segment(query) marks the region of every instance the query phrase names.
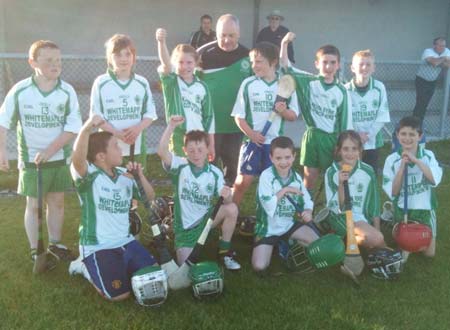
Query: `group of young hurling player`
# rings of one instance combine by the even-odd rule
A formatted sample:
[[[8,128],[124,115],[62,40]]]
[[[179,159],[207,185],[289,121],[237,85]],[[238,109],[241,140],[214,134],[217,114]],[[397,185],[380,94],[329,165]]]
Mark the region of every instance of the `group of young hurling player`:
[[[327,204],[333,216],[326,218],[332,231],[344,237],[346,228],[343,220],[343,181],[349,181],[356,235],[359,244],[370,249],[386,246],[380,227],[380,199],[376,179],[378,167],[378,150],[383,144],[381,128],[390,120],[386,91],[383,84],[372,77],[375,67],[373,54],[368,50],[355,53],[351,68],[355,76],[346,86],[335,77],[340,65],[339,49],[331,45],[320,47],[316,54],[315,64],[320,74],[314,75],[292,68],[287,57],[287,45],[294,40],[295,34],[289,33],[284,37],[280,49],[270,43],[260,43],[250,50],[235,42],[235,48],[226,49],[239,30],[239,22],[234,15],[224,15],[219,19],[217,28],[218,40],[197,51],[188,45],[177,45],[170,57],[166,44],[167,31],[158,28],[156,35],[161,66],[158,70],[162,86],[167,126],[159,144],[158,153],[175,186],[174,228],[177,263],[182,264],[190,254],[209,216],[213,199],[220,195],[225,199],[212,225],[221,227],[218,254],[226,269],[237,270],[241,268],[231,247],[231,241],[238,217],[238,206],[255,176],[260,176],[257,191],[257,222],[255,226],[252,265],[255,271],[263,271],[269,266],[274,246],[282,239],[293,240],[306,247],[320,238],[312,226],[313,191],[320,172],[324,172]],[[42,170],[44,199],[47,206],[48,252],[57,259],[72,261],[69,271],[73,274],[80,273],[108,300],[123,300],[131,294],[131,276],[142,269],[157,270],[157,260],[131,235],[128,216],[133,199],[154,199],[155,194],[143,171],[146,160],[145,130],[157,117],[148,81],[133,71],[137,51],[129,36],[116,34],[106,42],[107,72],[96,79],[92,87],[90,116],[83,126],[75,90],[61,79],[61,52],[54,42],[42,40],[33,43],[29,51],[29,63],[34,71],[32,76],[17,83],[8,93],[0,110],[0,170],[9,170],[6,148],[6,131],[17,127],[18,135],[19,194],[26,196],[25,227],[33,261],[36,255],[38,235],[37,222],[37,169]],[[394,202],[396,222],[402,219],[402,177],[405,167],[409,167],[409,215],[432,228],[434,238],[423,254],[434,257],[436,241],[436,201],[433,189],[441,180],[442,172],[432,152],[417,144],[422,136],[421,124],[412,116],[401,121],[397,133],[401,148],[387,158],[383,172],[383,189]],[[82,209],[78,260],[61,242],[64,208],[64,191],[72,185],[71,176],[75,185]],[[295,121],[301,112],[307,128],[301,143],[300,162],[304,169],[304,179],[292,169],[295,153],[292,141],[283,136],[284,120]],[[239,141],[242,133],[245,137],[239,155],[237,175],[226,178],[216,166],[209,163],[219,156],[225,163],[237,158],[227,147],[227,141]],[[296,90],[287,101],[275,103],[279,76],[287,73],[295,79]],[[272,109],[277,114],[267,134],[260,133]],[[146,196],[141,196],[131,173],[138,175]],[[123,168],[123,156],[128,156],[131,161]],[[252,143],[256,145],[249,160],[248,151]],[[343,165],[351,165],[351,171],[343,171]],[[77,136],[74,146],[70,151],[70,142]],[[199,65],[204,67],[197,75],[195,70]],[[221,55],[225,62],[214,63]],[[48,269],[56,264],[48,259]],[[229,110],[220,108],[231,102]],[[303,209],[298,210],[291,199]],[[226,185],[234,182],[233,189]]]

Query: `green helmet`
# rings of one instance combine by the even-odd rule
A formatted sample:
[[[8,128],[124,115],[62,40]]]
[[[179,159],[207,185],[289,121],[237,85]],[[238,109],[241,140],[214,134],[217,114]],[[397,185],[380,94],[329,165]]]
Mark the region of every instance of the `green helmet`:
[[[219,295],[223,290],[223,274],[221,270],[216,262],[208,261],[200,262],[190,267],[189,277],[191,278],[193,291],[195,297],[200,299],[208,296],[210,297]]]
[[[345,256],[345,248],[344,244],[342,240],[338,235],[332,234],[328,234],[323,236],[310,244],[307,248],[307,257],[309,261],[312,265],[318,269],[320,269],[332,266],[342,262]]]
[[[315,270],[309,261],[306,254],[305,248],[296,241],[294,240],[290,246],[286,256],[286,265],[289,270],[294,271],[300,273],[309,273]]]

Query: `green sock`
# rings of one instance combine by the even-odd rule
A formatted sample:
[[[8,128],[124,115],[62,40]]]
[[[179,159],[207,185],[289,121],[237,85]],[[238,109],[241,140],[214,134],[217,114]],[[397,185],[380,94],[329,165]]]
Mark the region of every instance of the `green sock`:
[[[231,242],[229,241],[223,241],[221,238],[219,241],[219,254],[223,254],[227,253],[230,249],[231,245]]]

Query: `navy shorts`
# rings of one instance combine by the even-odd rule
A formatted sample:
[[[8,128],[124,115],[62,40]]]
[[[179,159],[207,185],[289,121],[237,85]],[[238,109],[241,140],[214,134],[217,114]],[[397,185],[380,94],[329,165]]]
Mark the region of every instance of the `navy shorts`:
[[[156,264],[156,259],[137,241],[135,240],[121,247],[113,249],[107,249],[98,251],[90,255],[83,260],[91,277],[93,284],[102,292],[105,297],[110,299],[131,291],[131,284],[130,280],[133,273],[142,268]]]
[[[259,147],[254,144],[248,141],[241,145],[239,160],[239,174],[258,176],[267,168],[272,165],[270,158],[270,144],[264,144]],[[250,160],[249,158],[249,154],[252,153]]]

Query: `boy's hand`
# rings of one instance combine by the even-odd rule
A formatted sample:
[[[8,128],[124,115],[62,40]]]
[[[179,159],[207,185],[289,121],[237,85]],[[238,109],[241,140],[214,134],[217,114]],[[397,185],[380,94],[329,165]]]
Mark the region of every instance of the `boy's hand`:
[[[251,130],[252,131],[249,136],[250,140],[257,145],[260,146],[263,144],[264,144],[265,138],[260,132]]]
[[[208,162],[213,162],[215,158],[215,149],[214,145],[212,145],[210,144],[208,148]]]
[[[345,171],[341,171],[343,170],[339,171],[339,183],[342,184],[343,182],[347,180],[348,182],[349,176],[349,172]]]
[[[287,106],[286,102],[280,101],[275,103],[275,111],[279,114],[280,114],[286,110],[287,110]]]
[[[302,195],[304,194],[300,191],[302,190],[296,189],[298,188],[287,186],[289,187],[286,187],[282,189],[283,193],[283,196],[287,194]]]
[[[97,128],[101,126],[105,121],[102,117],[98,115],[94,115],[94,116],[89,117],[85,125],[90,128]]]
[[[313,217],[312,216],[312,210],[306,209],[308,210],[304,210],[301,214],[302,219],[304,222],[308,222],[312,221]]]
[[[179,115],[174,115],[170,117],[169,125],[173,128],[174,128],[182,124],[184,121],[185,120],[183,116]]]
[[[226,186],[224,186],[220,192],[220,196],[224,198],[226,201],[226,199],[230,199],[232,194],[232,191],[230,187]]]
[[[402,161],[404,160],[406,164],[410,162],[415,163],[417,163],[417,159],[414,154],[410,152],[404,151],[402,154]]]
[[[288,32],[283,38],[281,42],[281,44],[292,42],[294,41],[296,37],[295,33],[291,32]]]
[[[369,134],[366,132],[360,132],[358,133],[361,139],[363,145],[364,144],[369,140]]]
[[[156,31],[156,40],[159,42],[165,42],[166,40],[167,35],[167,31],[166,30],[162,28],[158,28]]]
[[[130,145],[134,143],[141,132],[141,128],[140,125],[134,125],[123,130],[123,141],[128,144],[130,144]]]
[[[37,153],[34,159],[34,163],[37,165],[47,162],[50,157],[46,152],[47,151],[42,151]]]
[[[136,172],[140,178],[143,178],[144,176],[143,172],[143,168],[141,164],[137,162],[128,162],[128,165],[127,163],[126,167],[129,175],[130,173],[131,175]]]

